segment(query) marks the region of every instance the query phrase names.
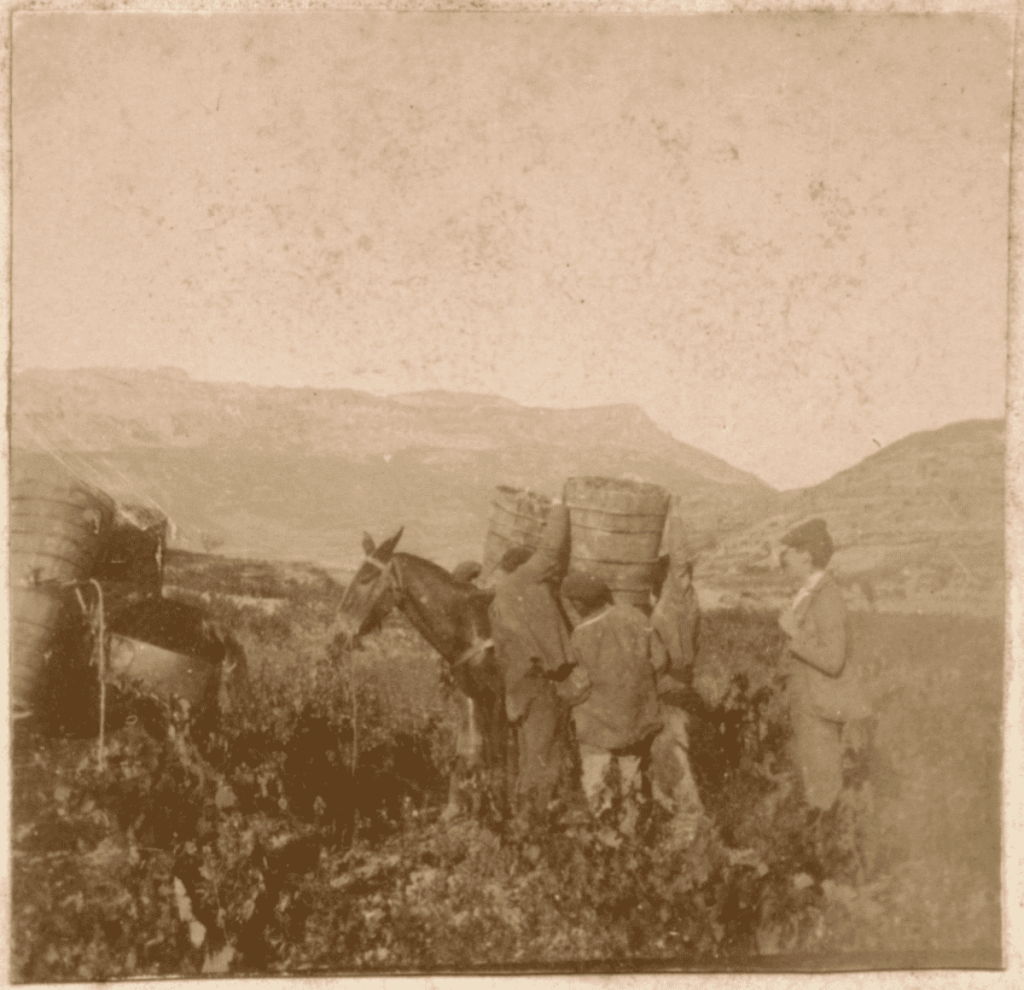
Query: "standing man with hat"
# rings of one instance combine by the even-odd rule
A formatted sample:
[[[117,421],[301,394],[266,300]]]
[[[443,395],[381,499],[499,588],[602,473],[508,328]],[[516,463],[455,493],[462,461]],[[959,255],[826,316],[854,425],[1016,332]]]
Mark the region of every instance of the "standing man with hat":
[[[699,642],[701,615],[693,580],[694,553],[688,540],[675,495],[663,538],[669,554],[664,578],[650,621],[652,654],[658,674],[657,686],[664,726],[652,744],[650,773],[653,799],[673,816],[672,832],[675,843],[684,848],[692,843],[704,812],[689,758],[689,715],[684,705],[694,688],[694,668]]]
[[[794,759],[801,776],[807,803],[819,813],[833,808],[842,786],[843,731],[847,723],[870,716],[870,710],[852,651],[845,605],[839,586],[826,569],[835,549],[824,519],[812,519],[783,536],[780,558],[781,567],[798,591],[792,603],[779,615],[779,626],[788,638],[784,660],[788,672]]]

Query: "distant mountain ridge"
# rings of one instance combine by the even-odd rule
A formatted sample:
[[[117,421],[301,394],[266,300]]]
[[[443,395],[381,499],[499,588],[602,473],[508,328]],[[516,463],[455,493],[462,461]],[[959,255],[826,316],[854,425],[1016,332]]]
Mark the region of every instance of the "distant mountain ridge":
[[[13,379],[13,456],[49,447],[85,477],[119,497],[141,497],[160,504],[178,526],[178,546],[252,558],[314,562],[343,573],[358,565],[363,530],[379,537],[404,524],[403,547],[447,565],[480,557],[495,485],[509,484],[558,495],[567,477],[589,474],[652,480],[677,495],[698,555],[697,582],[706,602],[779,604],[790,592],[767,564],[770,549],[791,525],[817,514],[826,519],[838,545],[833,567],[855,605],[927,611],[999,612],[1004,597],[1004,487],[1005,427],[1003,421],[968,421],[905,437],[817,486],[784,493],[661,430],[635,405],[562,410],[524,407],[501,397],[429,391],[384,398],[352,390],[287,389],[194,381],[178,369],[137,370],[26,371]]]
[[[499,450],[518,440],[561,446],[635,446],[638,442],[657,455],[669,455],[692,472],[714,481],[772,489],[760,479],[704,452],[676,440],[656,426],[637,406],[621,405],[562,410],[525,407],[499,397],[437,392],[408,393],[386,398],[355,390],[269,387],[194,381],[175,369],[30,370],[14,377],[13,399],[15,408],[14,441],[18,447],[31,442],[24,427],[57,428],[62,441],[73,449],[114,451],[128,448],[225,446],[313,455],[376,456],[402,448],[436,446],[447,449]]]
[[[559,495],[565,478],[579,474],[630,476],[656,482],[678,494],[700,540],[755,520],[773,505],[778,493],[764,482],[670,436],[633,405],[563,410],[529,408],[498,397],[431,392],[384,398],[353,390],[289,389],[194,381],[176,370],[85,369],[70,371],[28,371],[14,377],[12,443],[23,451],[49,446],[77,459],[111,485],[141,492],[164,506],[183,531],[202,534],[192,547],[218,546],[228,553],[307,559],[343,568],[358,561],[360,533],[407,526],[406,546],[446,563],[480,555],[494,486],[506,483]]]

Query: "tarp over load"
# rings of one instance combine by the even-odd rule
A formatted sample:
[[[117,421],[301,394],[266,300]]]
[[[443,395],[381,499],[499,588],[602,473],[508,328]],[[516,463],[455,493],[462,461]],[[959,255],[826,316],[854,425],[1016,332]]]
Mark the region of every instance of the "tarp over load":
[[[101,558],[97,562],[92,575],[102,585],[107,607],[112,609],[144,597],[158,596],[162,593],[165,555],[169,523],[167,517],[158,509],[141,504],[119,502],[116,507],[112,528]]]

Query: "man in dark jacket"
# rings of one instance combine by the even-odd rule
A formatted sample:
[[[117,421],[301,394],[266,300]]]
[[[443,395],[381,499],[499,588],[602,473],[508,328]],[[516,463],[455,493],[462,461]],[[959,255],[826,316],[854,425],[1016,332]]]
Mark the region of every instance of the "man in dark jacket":
[[[520,813],[543,813],[554,798],[556,787],[571,761],[567,740],[567,707],[556,692],[555,681],[569,669],[570,629],[557,596],[557,586],[565,572],[568,559],[568,512],[562,504],[553,504],[538,549],[533,554],[514,547],[503,558],[490,612],[492,636],[504,679],[507,716],[514,729],[518,751],[517,796]]]

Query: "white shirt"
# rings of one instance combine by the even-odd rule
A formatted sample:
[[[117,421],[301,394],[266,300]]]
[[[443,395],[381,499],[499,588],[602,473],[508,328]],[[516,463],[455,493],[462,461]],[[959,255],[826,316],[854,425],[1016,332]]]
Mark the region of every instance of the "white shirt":
[[[819,585],[825,574],[825,570],[816,570],[810,576],[804,584],[799,590],[794,598],[790,609],[795,613],[799,607]]]

